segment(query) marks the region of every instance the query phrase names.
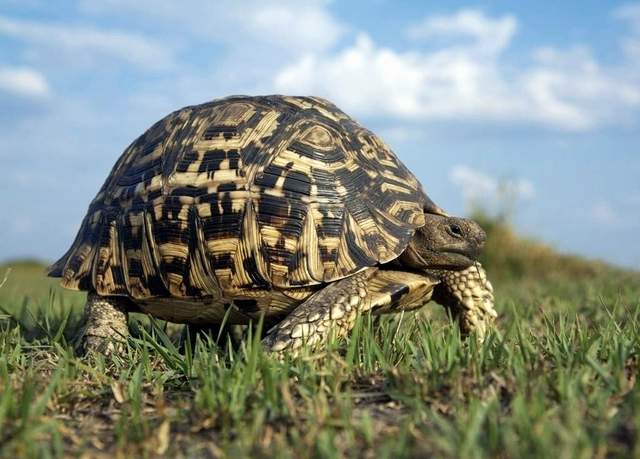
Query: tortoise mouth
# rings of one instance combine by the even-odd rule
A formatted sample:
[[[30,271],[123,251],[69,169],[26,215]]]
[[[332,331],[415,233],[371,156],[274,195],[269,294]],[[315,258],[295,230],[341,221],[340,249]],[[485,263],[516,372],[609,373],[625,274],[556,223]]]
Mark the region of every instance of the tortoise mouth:
[[[480,253],[480,247],[470,247],[466,248],[454,247],[445,247],[441,252],[448,255],[459,256],[475,261],[478,257]]]
[[[442,260],[438,265],[442,269],[465,269],[474,264],[477,260],[480,252],[479,248],[470,248],[466,250],[459,248],[446,248],[440,252]]]
[[[457,248],[453,248],[449,249],[438,251],[436,256],[428,262],[418,253],[413,254],[422,265],[418,270],[419,271],[425,267],[437,270],[452,270],[454,271],[463,270],[473,265],[477,260],[477,253],[473,253]]]
[[[466,254],[455,252],[449,252],[448,254],[451,259],[457,262],[456,265],[469,265],[473,264],[476,260],[476,257],[471,257]]]

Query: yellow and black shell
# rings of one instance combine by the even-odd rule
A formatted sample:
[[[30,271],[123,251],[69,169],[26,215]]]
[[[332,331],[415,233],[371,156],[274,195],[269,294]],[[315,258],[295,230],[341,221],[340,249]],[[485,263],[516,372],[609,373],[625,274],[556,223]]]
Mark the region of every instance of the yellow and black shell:
[[[92,203],[70,250],[49,270],[67,288],[97,292],[102,295],[125,295],[138,300],[159,297],[234,297],[235,293],[252,289],[267,290],[307,287],[338,280],[375,265],[391,261],[402,253],[417,227],[424,225],[423,210],[439,210],[425,195],[418,181],[378,137],[324,99],[312,97],[267,96],[257,97],[235,96],[177,110],[155,124],[126,149]]]

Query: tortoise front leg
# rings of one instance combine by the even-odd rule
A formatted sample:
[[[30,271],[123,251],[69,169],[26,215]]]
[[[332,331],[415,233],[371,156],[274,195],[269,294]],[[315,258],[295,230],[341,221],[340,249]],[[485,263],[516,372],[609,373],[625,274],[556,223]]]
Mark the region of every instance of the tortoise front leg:
[[[294,355],[304,346],[315,347],[326,342],[332,332],[337,337],[346,335],[354,326],[358,314],[369,309],[366,300],[368,293],[367,281],[377,270],[370,268],[360,273],[333,283],[313,295],[295,309],[266,336],[262,342],[268,352],[279,353],[290,353]]]
[[[477,261],[474,265],[462,271],[447,271],[442,274],[442,283],[435,287],[433,298],[436,302],[451,310],[454,318],[458,319],[461,331],[464,336],[475,332],[479,340],[483,341],[490,326],[498,316],[494,308],[494,302],[493,287],[487,278],[484,268]]]
[[[263,339],[263,344],[268,351],[276,353],[290,353],[294,356],[303,346],[316,347],[326,344],[331,332],[337,337],[345,336],[353,327],[358,315],[369,311],[379,314],[401,310],[410,310],[421,306],[430,300],[433,287],[440,281],[429,276],[406,272],[370,268],[355,275],[333,283],[316,293],[295,309]]]
[[[94,293],[89,293],[85,307],[85,320],[86,322],[81,343],[81,348],[86,352],[93,351],[103,353],[110,353],[115,350],[117,341],[121,341],[127,337],[129,333],[127,321],[128,317],[126,306],[120,300],[115,297],[106,297],[100,296]]]

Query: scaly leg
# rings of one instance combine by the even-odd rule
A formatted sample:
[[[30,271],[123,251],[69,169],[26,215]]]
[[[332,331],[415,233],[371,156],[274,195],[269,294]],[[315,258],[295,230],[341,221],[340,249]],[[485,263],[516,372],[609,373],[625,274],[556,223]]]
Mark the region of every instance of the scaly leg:
[[[475,264],[463,271],[446,271],[441,274],[442,283],[435,288],[433,298],[438,303],[451,310],[455,318],[459,320],[461,331],[465,336],[475,331],[479,340],[483,341],[491,324],[497,317],[497,313],[494,308],[494,301],[493,288],[481,264],[477,262]]]
[[[268,352],[289,353],[294,355],[304,346],[315,347],[326,342],[332,332],[336,337],[345,335],[353,328],[358,314],[369,309],[365,299],[368,295],[367,280],[375,273],[377,269],[368,269],[360,273],[333,283],[316,293],[295,309],[264,338],[262,342]]]
[[[121,341],[127,337],[129,333],[127,322],[128,317],[126,306],[121,301],[114,297],[106,297],[100,296],[94,293],[89,293],[85,307],[85,315],[86,323],[82,340],[82,347],[85,352],[93,351],[103,353],[112,353],[116,348],[116,342]]]
[[[316,293],[295,309],[266,336],[262,343],[269,352],[296,355],[303,346],[313,348],[325,344],[332,332],[336,337],[345,336],[353,327],[358,315],[370,311],[375,314],[414,309],[428,302],[434,287],[440,281],[429,276],[400,271],[382,270],[370,268],[355,275],[333,283]]]

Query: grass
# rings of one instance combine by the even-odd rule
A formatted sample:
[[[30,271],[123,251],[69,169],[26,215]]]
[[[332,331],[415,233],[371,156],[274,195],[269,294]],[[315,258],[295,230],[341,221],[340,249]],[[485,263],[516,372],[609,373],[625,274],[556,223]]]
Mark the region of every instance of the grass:
[[[501,315],[496,329],[483,345],[463,341],[439,306],[429,305],[418,313],[387,316],[377,323],[363,316],[350,339],[331,343],[327,351],[280,363],[262,355],[258,339],[249,337],[237,351],[221,351],[213,339],[198,339],[194,351],[182,352],[176,348],[177,327],[135,316],[131,320],[133,336],[116,359],[77,357],[72,346],[81,324],[82,294],[62,291],[43,276],[40,264],[28,261],[0,267],[0,284],[8,267],[12,269],[0,291],[0,457],[114,456],[125,457],[313,457],[547,457],[570,458],[605,457],[640,457],[640,391],[636,383],[640,345],[640,276],[599,263],[561,255],[539,244],[519,239],[502,223],[488,221],[489,239],[485,260],[497,290],[497,308]]]

